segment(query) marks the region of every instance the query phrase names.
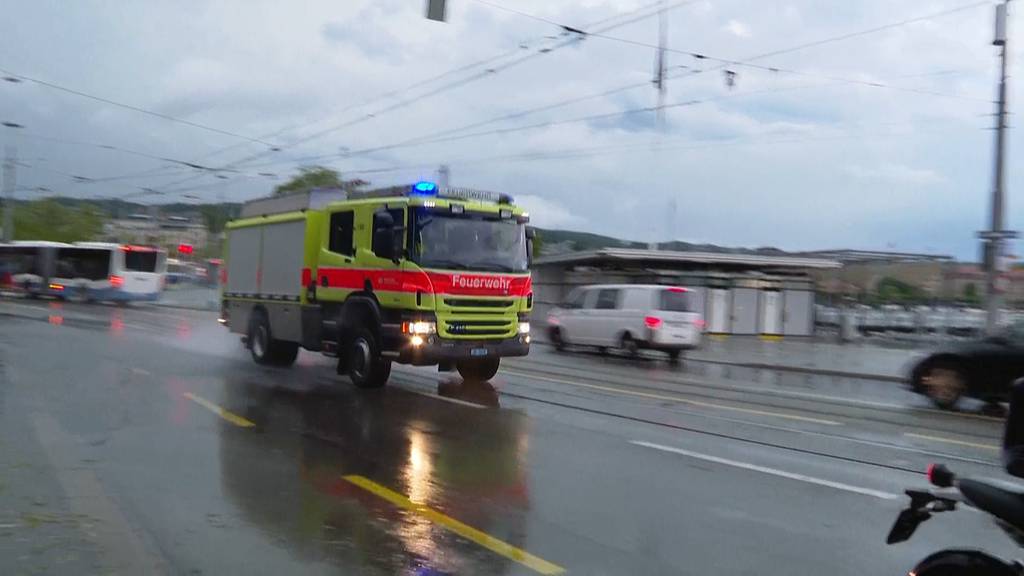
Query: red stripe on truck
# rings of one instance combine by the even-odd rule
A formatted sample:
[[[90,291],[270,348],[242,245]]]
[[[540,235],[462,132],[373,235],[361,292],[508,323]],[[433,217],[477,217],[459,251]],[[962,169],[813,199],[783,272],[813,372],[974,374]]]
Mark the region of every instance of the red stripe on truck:
[[[373,289],[386,291],[414,293],[418,291],[439,294],[489,296],[526,296],[532,288],[532,282],[530,276],[521,276],[494,274],[452,273],[335,268],[321,268],[317,272],[319,284],[331,288],[362,289],[368,280]],[[302,273],[305,280],[306,269]]]

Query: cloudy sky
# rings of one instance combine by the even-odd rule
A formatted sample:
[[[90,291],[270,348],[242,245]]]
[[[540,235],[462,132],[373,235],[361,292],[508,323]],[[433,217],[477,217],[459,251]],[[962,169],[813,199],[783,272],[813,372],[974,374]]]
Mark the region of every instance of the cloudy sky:
[[[21,82],[0,82],[0,120],[24,126],[0,129],[2,142],[18,146],[20,198],[52,193],[83,197],[124,197],[146,202],[244,200],[264,195],[304,164],[322,164],[381,185],[433,178],[438,164],[450,164],[452,184],[512,193],[531,210],[535,223],[647,241],[666,239],[791,249],[854,248],[934,252],[976,258],[975,231],[986,226],[989,203],[997,51],[991,44],[993,3],[964,0],[667,0],[668,48],[664,118],[651,109],[659,100],[652,83],[659,29],[654,0],[449,0],[448,23],[427,21],[422,0],[100,2],[26,1],[7,3],[0,27],[0,76],[17,76]],[[1008,181],[1010,227],[1024,227],[1024,151],[1010,130]],[[1023,40],[1012,50],[1011,75],[1017,70]],[[565,32],[559,24],[593,33],[583,38]],[[1011,111],[1019,84],[1010,80]],[[1012,14],[1011,34],[1024,22]],[[83,95],[140,108],[148,114]]]

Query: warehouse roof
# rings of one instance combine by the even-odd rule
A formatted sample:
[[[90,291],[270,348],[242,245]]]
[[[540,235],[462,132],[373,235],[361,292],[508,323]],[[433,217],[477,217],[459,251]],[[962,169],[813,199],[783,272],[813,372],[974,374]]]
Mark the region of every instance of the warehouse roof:
[[[536,258],[535,266],[562,265],[594,265],[631,262],[649,264],[663,264],[721,266],[757,268],[828,269],[841,268],[840,262],[831,259],[785,256],[774,256],[750,254],[653,250],[617,248],[607,248],[591,251],[569,253]]]

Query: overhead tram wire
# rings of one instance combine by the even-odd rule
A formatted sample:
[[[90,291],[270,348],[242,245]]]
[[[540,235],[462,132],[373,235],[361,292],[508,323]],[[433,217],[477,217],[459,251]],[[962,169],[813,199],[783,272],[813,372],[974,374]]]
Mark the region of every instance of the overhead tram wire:
[[[668,80],[721,70],[731,65],[747,65],[772,72],[779,71],[807,77],[818,77],[832,81],[870,86],[945,98],[952,98],[982,102],[992,102],[989,99],[904,87],[858,79],[843,78],[753,64],[753,61],[840,41],[926,20],[945,16],[991,3],[977,2],[861,30],[809,42],[752,56],[741,60],[720,58],[701,53],[673,50],[703,60],[718,61],[720,65],[706,69],[689,69],[685,72],[668,76]],[[398,142],[352,152],[328,154],[251,166],[268,166],[286,162],[290,163],[350,157],[357,154],[375,152],[418,144],[432,143],[441,137],[490,124],[523,117],[590,100],[602,98],[633,89],[650,86],[649,80],[621,86],[600,92],[572,98],[448,129],[433,133],[405,139]],[[637,43],[632,41],[592,32],[592,36],[631,43]],[[658,46],[645,45],[654,48]]]
[[[401,100],[384,108],[302,138],[296,141],[228,163],[221,168],[231,168],[263,157],[271,153],[302,144],[325,135],[377,117],[381,114],[392,111],[423,100],[423,99],[492,75],[537,57],[579,42],[580,38],[578,34],[573,34],[573,37],[551,46],[532,51],[524,56],[505,63],[498,67],[490,68],[465,78],[443,85],[425,93]],[[659,2],[643,6],[633,11],[599,21],[607,25],[598,29],[605,32],[637,21],[657,15],[662,10],[669,10],[696,3],[701,0],[677,0],[679,1],[663,6]],[[195,175],[170,184],[171,186],[186,183],[202,177],[202,175]],[[608,24],[609,21],[633,15],[625,20]]]
[[[291,148],[345,128],[376,118],[382,114],[396,110],[430,97],[495,74],[536,58],[577,43],[587,35],[584,31],[581,35],[578,31],[569,33],[569,38],[538,50],[534,50],[519,58],[485,70],[414,96],[396,102],[375,111],[334,126],[329,127],[281,146],[281,148]],[[606,25],[598,30],[603,32],[621,27],[658,14],[658,9],[648,13],[638,14],[626,20]],[[679,0],[666,6],[665,10],[673,9],[698,2],[700,0]],[[266,151],[235,162],[231,166],[241,164],[266,155]]]
[[[430,84],[453,75],[495,62],[522,52],[533,44],[546,40],[551,40],[550,36],[520,41],[517,47],[483,59],[464,64],[405,86],[384,92],[345,107],[332,114],[336,116],[358,108],[372,104]],[[272,138],[291,131],[300,130],[322,123],[322,118],[308,122],[284,127],[259,138]],[[214,151],[204,157],[204,161],[245,144],[246,143],[236,143]],[[621,17],[625,14],[615,14],[593,22],[589,26],[598,26]],[[643,11],[657,7],[661,0],[637,8],[633,12]],[[561,24],[551,23],[561,28],[565,28]]]
[[[49,88],[113,106],[199,129],[256,143],[272,146],[272,144],[261,139],[248,136],[212,126],[172,116],[137,106],[116,101],[44,80],[17,73],[5,68],[0,67],[0,73],[6,77],[37,84]]]
[[[444,160],[447,164],[455,166],[470,166],[497,162],[540,161],[559,160],[594,157],[612,153],[640,152],[644,153],[689,150],[697,151],[745,145],[770,145],[840,140],[864,137],[865,133],[819,136],[788,136],[777,139],[750,139],[738,138],[722,141],[699,143],[684,142],[671,144],[662,142],[653,148],[648,142],[638,142],[556,150],[514,153],[489,156],[452,159]],[[350,174],[373,174],[432,169],[437,167],[438,161],[413,164],[353,169],[346,171]],[[901,123],[883,123],[869,126],[883,127]]]

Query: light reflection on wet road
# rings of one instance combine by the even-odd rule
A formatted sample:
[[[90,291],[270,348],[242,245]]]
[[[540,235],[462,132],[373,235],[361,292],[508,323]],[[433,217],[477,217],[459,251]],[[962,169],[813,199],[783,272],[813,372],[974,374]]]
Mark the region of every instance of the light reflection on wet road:
[[[291,370],[254,366],[236,338],[218,326],[211,312],[0,301],[0,447],[0,573],[94,573],[99,568],[121,573],[527,574],[568,572],[580,574],[899,573],[936,548],[953,545],[982,546],[1012,556],[1013,546],[979,514],[937,519],[908,544],[886,548],[884,534],[902,502],[885,498],[920,482],[925,463],[944,457],[965,473],[999,475],[994,453],[985,447],[998,441],[999,420],[971,414],[939,414],[892,383],[759,371],[696,362],[681,369],[589,355],[558,355],[538,346],[530,358],[509,362],[492,384],[467,384],[427,369],[397,367],[390,387],[366,392],[335,376],[330,360],[305,352]]]

